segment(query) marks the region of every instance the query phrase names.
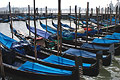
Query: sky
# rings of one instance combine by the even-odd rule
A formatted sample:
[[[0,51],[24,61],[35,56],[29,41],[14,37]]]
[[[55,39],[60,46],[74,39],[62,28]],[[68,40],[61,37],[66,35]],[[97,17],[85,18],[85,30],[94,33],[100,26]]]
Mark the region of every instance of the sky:
[[[70,5],[73,9],[76,4],[78,7],[85,8],[87,7],[87,2],[89,2],[89,7],[91,8],[100,7],[98,6],[103,7],[107,7],[107,3],[108,4],[112,1],[114,5],[117,3],[117,0],[61,0],[61,5],[62,9],[66,9],[69,8]],[[33,6],[33,0],[0,0],[0,7],[6,7],[8,4],[8,2],[11,2],[11,6],[14,7],[27,7],[29,4],[32,8]],[[40,8],[44,8],[46,6],[49,8],[57,8],[58,6],[58,0],[36,0],[36,7]]]

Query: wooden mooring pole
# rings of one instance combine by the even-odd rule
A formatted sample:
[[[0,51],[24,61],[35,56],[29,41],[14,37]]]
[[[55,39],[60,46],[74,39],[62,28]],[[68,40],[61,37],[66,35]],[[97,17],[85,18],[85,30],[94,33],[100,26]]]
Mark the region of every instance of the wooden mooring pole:
[[[120,21],[120,5],[119,7],[119,23]]]
[[[101,24],[102,24],[104,19],[103,16],[103,8],[101,8]]]
[[[70,28],[71,26],[71,17],[70,19],[71,15],[71,5],[70,7],[70,13],[69,17],[70,21]]]
[[[117,22],[116,24],[117,20],[117,16],[118,10],[118,5],[116,8],[115,20],[115,26],[117,26]]]
[[[37,38],[36,33],[37,33],[36,26],[36,11],[35,4],[35,0],[33,0],[34,6],[34,21],[35,33],[34,44],[35,50],[34,48],[35,56],[35,60],[37,60],[37,55],[36,42],[36,36]]]
[[[93,14],[93,8],[91,8],[91,13],[90,18],[92,18]],[[91,20],[91,24],[92,26],[92,22]]]
[[[3,63],[2,57],[2,53],[1,44],[0,45],[0,67],[1,71],[0,69],[1,73],[2,80],[5,80],[5,75]]]
[[[109,30],[108,26],[109,26],[108,22],[109,16],[109,7],[107,7],[107,34],[108,32],[108,28]]]
[[[112,11],[110,6],[110,25],[112,25]]]
[[[80,56],[81,57],[75,56],[75,66],[76,78],[75,80],[82,80],[83,68],[82,61],[82,57]],[[80,66],[81,66],[81,67],[80,68]]]
[[[97,65],[99,69],[99,71],[102,67],[102,57],[103,53],[102,55],[103,52],[102,51],[98,51],[96,55],[97,63],[100,65]]]
[[[98,35],[98,39],[99,37],[99,17],[98,16],[99,12],[98,14],[99,10],[96,6],[96,11],[97,21],[97,25],[98,33],[97,31]]]
[[[45,8],[46,12],[45,16],[46,18],[46,32],[48,32],[47,29],[47,5]]]
[[[89,8],[89,2],[87,2],[87,7],[86,16],[86,20],[87,32],[87,37],[86,42],[88,42],[88,20]]]
[[[28,19],[29,31],[29,36],[31,36],[30,29],[30,5],[28,5]]]
[[[76,20],[75,21],[76,25],[75,34],[75,49],[77,46],[77,6],[75,6],[75,16]]]
[[[10,17],[11,27],[12,39],[13,37],[13,30],[12,19],[11,8],[10,1],[9,3],[9,11]]]
[[[80,26],[79,24],[80,18],[80,14],[81,8],[79,6],[79,12],[78,23],[78,30]]]
[[[60,40],[59,51],[60,55],[62,52],[62,33],[61,20],[61,0],[58,0],[58,27],[60,30]],[[58,34],[59,34],[59,33],[58,32]]]

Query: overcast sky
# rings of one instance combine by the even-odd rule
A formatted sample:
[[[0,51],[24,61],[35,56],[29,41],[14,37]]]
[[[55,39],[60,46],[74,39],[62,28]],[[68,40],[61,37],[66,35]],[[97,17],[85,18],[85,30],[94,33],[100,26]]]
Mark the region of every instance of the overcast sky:
[[[86,8],[87,2],[91,3],[90,4],[89,7],[92,8],[99,7],[97,6],[106,7],[107,5],[108,4],[112,1],[114,5],[117,3],[117,0],[61,0],[62,4],[62,6],[61,4],[62,8],[65,8],[63,9],[68,8],[70,7],[68,6],[72,6],[73,9],[76,4],[77,6],[82,8]],[[8,4],[8,2],[11,2],[11,6],[14,7],[12,6],[17,7],[27,7],[29,4],[32,8],[33,6],[33,0],[0,0],[0,7],[6,7]],[[58,0],[36,0],[36,7],[43,8],[46,6],[49,8],[57,8],[58,4]]]

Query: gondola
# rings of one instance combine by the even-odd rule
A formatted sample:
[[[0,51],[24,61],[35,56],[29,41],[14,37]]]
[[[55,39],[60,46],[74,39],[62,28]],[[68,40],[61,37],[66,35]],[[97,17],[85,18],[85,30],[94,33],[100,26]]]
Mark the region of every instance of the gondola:
[[[83,31],[82,29],[78,29],[77,32],[77,36],[78,38],[82,38],[82,37],[87,35],[87,33],[86,29],[83,28]],[[98,31],[98,30],[92,29],[88,31],[88,35],[95,35]],[[57,28],[57,24],[55,24],[52,20],[52,25],[56,28]],[[75,35],[75,32],[73,30],[72,34]],[[69,27],[69,29],[70,29],[70,28]],[[80,30],[80,31],[79,32],[79,30]],[[85,30],[85,31],[84,32],[84,30]],[[99,32],[100,32],[101,31],[99,31]]]
[[[105,55],[104,59],[103,60],[103,65],[108,66],[111,64],[111,54],[109,53],[107,53],[108,50],[104,51],[105,53],[106,51],[107,56]],[[66,43],[69,43],[67,42],[71,43],[72,42],[73,44],[72,40],[71,42],[68,42],[71,40],[67,41],[66,39],[66,42],[64,40],[63,43],[65,42]],[[92,49],[88,50],[90,51],[90,50],[94,52],[95,48],[94,50]],[[88,49],[84,49],[82,50],[86,50]],[[78,48],[81,49],[83,48]],[[72,48],[73,48],[73,47],[72,46]],[[53,53],[54,53],[54,52],[53,51]],[[66,55],[67,55],[67,54],[66,53]],[[106,64],[106,62],[107,62],[107,63]]]
[[[10,52],[4,49],[2,49],[2,54],[4,70],[6,74],[6,76],[8,76],[12,77],[13,80],[18,80],[22,79],[33,80],[56,80],[54,79],[59,80],[78,80],[76,75],[77,75],[76,71],[73,71],[56,68],[51,67],[47,66],[37,63],[24,60],[23,59],[22,57],[14,56],[16,55],[12,52]],[[13,73],[12,74],[12,75],[9,74]],[[17,79],[15,78],[18,77]],[[20,76],[20,79],[19,78]]]
[[[103,45],[103,46],[108,45],[114,44],[114,47],[115,51],[114,55],[120,55],[119,52],[120,48],[120,44],[119,46],[120,42],[118,38],[116,39],[115,40],[115,36],[109,35],[108,36],[101,38],[90,38],[87,40],[94,44]],[[86,38],[85,37],[85,39],[86,39]]]
[[[73,30],[75,29],[70,26],[66,24],[63,24],[61,21],[61,26],[68,28],[72,30]]]
[[[109,66],[111,64],[111,54],[110,53],[107,53],[107,51],[104,50],[104,52],[106,52],[106,55],[105,55],[106,57],[103,58],[103,64],[104,66]],[[93,50],[93,52],[95,52],[95,50],[92,49],[91,50],[88,49],[89,51],[92,51]],[[74,60],[74,58],[73,57],[66,57],[66,58],[70,58],[70,59],[72,58]],[[58,54],[53,51],[53,52],[50,53]],[[50,52],[50,51],[46,51],[45,49],[42,49],[47,52]],[[17,35],[17,37],[20,37],[20,35]],[[24,39],[20,38],[21,40],[24,40]],[[15,35],[20,33],[17,33]],[[84,50],[87,50],[87,49],[84,49]],[[110,48],[108,47],[108,49],[107,50]],[[84,60],[86,62],[86,60]],[[17,31],[16,32],[17,32]],[[101,50],[102,50],[102,49]],[[106,55],[107,55],[107,56]]]
[[[52,55],[49,55],[49,56],[45,54],[44,54],[41,52],[38,53],[38,58],[39,58],[43,59],[41,60],[36,61],[30,57],[29,56],[33,56],[34,57],[33,53],[34,55],[34,53],[31,48],[29,49],[27,45],[24,43],[25,44],[21,43],[22,46],[20,46],[20,42],[17,43],[17,45],[15,40],[10,38],[6,36],[1,33],[0,37],[1,41],[0,41],[2,45],[3,45],[5,49],[12,51],[14,51],[11,53],[15,52],[16,54],[17,55],[21,57],[25,58],[38,63],[51,66],[53,67],[53,66],[57,68],[68,69],[73,70],[75,65],[75,63],[76,62],[72,61],[76,59],[70,60],[65,58],[61,58],[65,56],[60,57]],[[83,63],[83,74],[86,75],[93,76],[97,76],[99,73],[99,58],[97,58],[97,61],[94,60],[90,58],[89,60],[93,61],[91,63],[92,64],[85,63]],[[91,73],[92,74],[89,74],[89,70]],[[26,55],[30,55],[28,56]],[[68,58],[70,58],[69,56]],[[90,61],[88,62],[90,63]],[[74,57],[75,59],[75,56]],[[84,60],[85,62],[85,59]]]
[[[9,19],[5,19],[1,18],[0,21],[0,23],[7,23],[11,20],[8,18]]]

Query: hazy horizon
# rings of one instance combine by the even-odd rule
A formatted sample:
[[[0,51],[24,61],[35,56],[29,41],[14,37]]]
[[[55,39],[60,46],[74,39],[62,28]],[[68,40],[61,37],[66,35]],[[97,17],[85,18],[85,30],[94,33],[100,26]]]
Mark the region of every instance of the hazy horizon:
[[[111,1],[112,1],[113,5],[114,5],[114,7],[117,2],[117,0],[78,0],[77,1],[73,0],[61,0],[62,3],[61,4],[62,9],[65,9],[69,8],[70,5],[73,9],[76,4],[78,7],[85,8],[87,7],[87,2],[89,2],[89,7],[91,8],[100,7],[98,6],[103,7],[107,7],[107,5],[109,5]],[[2,7],[6,7],[10,1],[12,7],[27,7],[29,4],[32,8],[33,6],[33,0],[3,0],[5,1],[0,0],[0,9]],[[44,8],[46,6],[49,8],[57,8],[58,6],[58,0],[36,0],[36,7],[40,8]]]

